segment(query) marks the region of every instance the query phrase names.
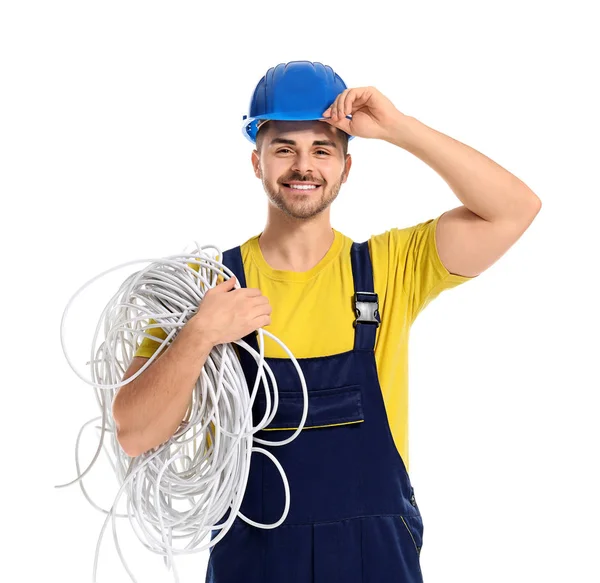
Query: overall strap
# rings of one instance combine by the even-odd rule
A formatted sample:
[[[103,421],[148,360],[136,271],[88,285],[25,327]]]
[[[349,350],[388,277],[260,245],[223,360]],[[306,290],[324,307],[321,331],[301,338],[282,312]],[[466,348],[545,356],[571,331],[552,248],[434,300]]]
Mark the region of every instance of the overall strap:
[[[376,337],[376,331],[381,322],[379,313],[378,296],[374,291],[372,264],[369,252],[368,241],[360,243],[353,242],[351,249],[351,257],[354,286],[353,306],[356,318],[353,324],[355,331],[354,350],[374,350]]]
[[[355,331],[354,349],[367,350],[373,350],[375,345],[376,331],[381,321],[378,306],[378,296],[374,291],[372,265],[369,252],[368,241],[361,243],[353,243],[351,249],[351,258],[354,286],[353,307],[356,318],[353,324]],[[242,287],[247,287],[240,246],[224,251],[222,263],[228,267],[234,274]],[[257,332],[252,332],[243,339],[258,352]]]
[[[223,256],[222,263],[234,273],[241,287],[247,287],[241,252],[241,246],[237,246],[223,252]],[[259,349],[256,330],[243,338],[257,353]]]

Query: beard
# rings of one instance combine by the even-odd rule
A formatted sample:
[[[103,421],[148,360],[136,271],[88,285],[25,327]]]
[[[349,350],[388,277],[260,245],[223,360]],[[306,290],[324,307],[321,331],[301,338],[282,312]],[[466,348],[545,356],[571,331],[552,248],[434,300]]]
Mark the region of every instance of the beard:
[[[326,210],[337,197],[341,188],[342,180],[341,176],[338,181],[329,187],[325,184],[321,184],[318,190],[309,194],[297,194],[284,192],[282,184],[273,185],[263,179],[263,187],[271,203],[288,216],[294,219],[306,220],[316,216]]]

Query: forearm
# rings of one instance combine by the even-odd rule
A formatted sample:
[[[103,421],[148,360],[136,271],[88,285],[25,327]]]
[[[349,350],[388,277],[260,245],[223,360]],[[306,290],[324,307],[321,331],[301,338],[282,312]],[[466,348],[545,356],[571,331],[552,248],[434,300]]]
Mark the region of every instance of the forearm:
[[[203,335],[202,331],[193,320],[189,321],[179,333],[169,346],[139,377],[119,390],[113,406],[113,414],[118,426],[118,440],[128,454],[133,457],[160,445],[172,437],[179,427],[188,409],[192,393],[202,369],[213,346]]]
[[[409,116],[400,116],[387,141],[410,152],[427,164],[443,178],[462,203],[471,211],[488,221],[502,220],[520,215],[540,202],[538,197],[518,178],[478,151],[436,130]]]

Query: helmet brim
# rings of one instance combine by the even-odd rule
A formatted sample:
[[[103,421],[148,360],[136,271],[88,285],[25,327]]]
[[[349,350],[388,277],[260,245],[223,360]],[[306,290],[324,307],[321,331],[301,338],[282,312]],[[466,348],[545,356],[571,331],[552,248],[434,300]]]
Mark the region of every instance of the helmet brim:
[[[272,113],[254,117],[244,117],[242,130],[247,139],[253,143],[256,141],[256,135],[260,126],[267,121],[325,121],[327,119],[320,114],[305,112]],[[355,137],[348,134],[349,141]]]

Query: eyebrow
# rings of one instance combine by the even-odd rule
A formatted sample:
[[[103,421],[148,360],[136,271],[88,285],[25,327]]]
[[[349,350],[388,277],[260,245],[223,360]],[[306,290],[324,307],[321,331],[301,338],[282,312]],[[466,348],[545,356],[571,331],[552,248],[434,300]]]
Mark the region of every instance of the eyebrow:
[[[274,144],[281,144],[292,145],[294,146],[298,144],[293,140],[281,138],[274,138],[270,143],[270,147]],[[330,146],[337,149],[337,144],[330,140],[313,140],[313,146]]]

